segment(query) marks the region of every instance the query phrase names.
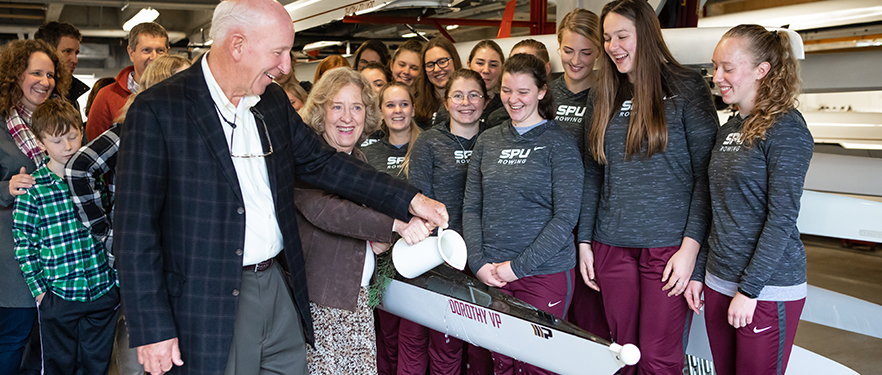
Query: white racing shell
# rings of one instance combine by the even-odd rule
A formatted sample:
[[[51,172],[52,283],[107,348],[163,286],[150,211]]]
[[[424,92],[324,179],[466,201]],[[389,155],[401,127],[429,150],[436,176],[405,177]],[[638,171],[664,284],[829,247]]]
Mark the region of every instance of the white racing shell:
[[[386,311],[427,327],[465,341],[560,374],[613,374],[626,363],[636,363],[639,358],[639,350],[633,345],[620,346],[601,339],[528,304],[485,285],[446,266],[442,265],[412,280],[394,280],[389,286],[380,307]]]

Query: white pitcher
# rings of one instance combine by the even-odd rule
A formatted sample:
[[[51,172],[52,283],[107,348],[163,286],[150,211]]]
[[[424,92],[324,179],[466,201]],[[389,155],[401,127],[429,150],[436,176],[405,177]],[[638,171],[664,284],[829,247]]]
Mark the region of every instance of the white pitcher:
[[[429,236],[424,240],[413,245],[408,245],[403,239],[399,239],[395,244],[392,251],[393,264],[398,272],[406,278],[414,278],[434,268],[443,262],[447,262],[450,266],[459,270],[463,270],[466,264],[467,256],[466,244],[460,234],[453,230],[443,230],[439,228],[437,236]]]

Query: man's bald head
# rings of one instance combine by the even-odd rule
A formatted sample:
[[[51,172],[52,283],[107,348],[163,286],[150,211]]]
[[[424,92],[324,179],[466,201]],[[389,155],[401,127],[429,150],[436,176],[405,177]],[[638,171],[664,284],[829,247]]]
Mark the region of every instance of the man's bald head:
[[[232,102],[236,103],[239,97],[247,95],[261,95],[275,78],[290,73],[291,61],[289,55],[294,39],[293,23],[288,13],[281,4],[273,0],[226,0],[218,5],[215,11],[210,35],[214,41],[208,60],[209,66],[218,83]]]
[[[290,27],[293,35],[293,26],[290,16],[282,5],[278,1],[272,0],[225,0],[218,4],[214,12],[209,36],[216,44],[225,42],[229,35],[236,32],[245,33],[269,27],[278,31],[286,31],[277,27]]]

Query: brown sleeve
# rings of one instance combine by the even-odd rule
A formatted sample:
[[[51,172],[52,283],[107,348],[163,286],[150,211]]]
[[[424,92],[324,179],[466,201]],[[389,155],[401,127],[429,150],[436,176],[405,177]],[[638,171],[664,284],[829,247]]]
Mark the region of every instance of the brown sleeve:
[[[303,216],[314,226],[327,232],[368,241],[391,243],[393,238],[392,226],[394,218],[324,191],[316,189],[296,189],[295,204]]]

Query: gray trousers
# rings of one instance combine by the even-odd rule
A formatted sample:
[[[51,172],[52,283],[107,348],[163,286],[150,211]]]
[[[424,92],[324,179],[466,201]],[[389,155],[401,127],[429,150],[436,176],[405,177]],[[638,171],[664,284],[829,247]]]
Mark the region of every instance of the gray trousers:
[[[274,264],[263,272],[243,271],[242,283],[240,288],[239,303],[232,344],[225,373],[225,375],[265,375],[269,374],[290,375],[307,375],[306,346],[300,318],[284,280],[282,271],[278,264]]]
[[[109,375],[143,375],[145,372],[143,366],[139,363],[137,349],[129,347],[129,337],[124,312],[120,306],[120,312],[116,327],[116,335],[113,350],[111,367]]]

